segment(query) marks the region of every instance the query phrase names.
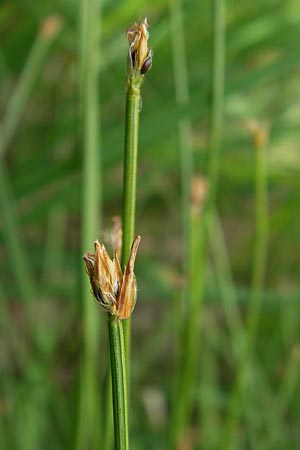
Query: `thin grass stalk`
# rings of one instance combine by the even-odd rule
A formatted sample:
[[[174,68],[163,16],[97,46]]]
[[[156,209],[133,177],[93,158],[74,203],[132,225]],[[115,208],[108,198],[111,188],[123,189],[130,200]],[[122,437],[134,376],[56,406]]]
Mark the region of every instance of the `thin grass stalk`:
[[[102,422],[102,427],[101,440],[102,444],[101,449],[104,450],[111,450],[112,446],[113,439],[114,433],[112,397],[112,386],[111,369],[111,365],[110,360],[107,367],[107,373],[105,378],[104,387],[104,393],[103,406],[102,411],[104,411]]]
[[[11,266],[16,282],[17,290],[24,302],[28,304],[35,296],[35,289],[33,277],[27,255],[21,237],[20,227],[15,209],[13,207],[13,194],[11,190],[9,178],[6,167],[2,161],[0,161],[0,201],[2,228],[2,232],[7,246],[8,260],[11,264]]]
[[[197,337],[197,319],[199,315],[201,306],[203,261],[201,223],[199,216],[191,213],[191,182],[194,169],[192,135],[192,126],[189,119],[181,119],[178,124],[180,160],[182,231],[183,236],[182,267],[183,273],[187,280],[187,286],[180,295],[179,306],[176,301],[174,313],[176,325],[175,371],[172,407],[169,430],[169,448],[177,448],[183,438],[191,407],[192,401],[191,393],[193,386],[195,367],[194,361],[196,361],[195,353]],[[186,56],[182,7],[182,0],[170,0],[169,6],[171,25],[172,50],[174,70],[175,94],[178,105],[183,106],[187,105],[189,101],[189,89],[187,60]],[[183,310],[186,315],[182,322],[182,314]],[[195,260],[195,251],[199,257]]]
[[[59,206],[57,207],[53,207],[49,213],[48,218],[44,257],[42,278],[43,282],[50,283],[54,281],[57,276],[57,272],[62,266],[64,255],[64,248],[67,219],[67,211]],[[56,270],[54,272],[54,262]]]
[[[203,289],[203,278],[201,275],[203,271],[204,243],[203,218],[201,214],[192,214],[190,221],[190,229],[189,233],[190,239],[190,246],[189,250],[190,254],[189,264],[188,285],[186,292],[186,318],[183,326],[181,330],[180,350],[175,385],[169,432],[169,447],[176,450],[183,443],[185,429],[192,406],[193,400],[192,394],[195,381],[196,362],[199,356],[197,344],[199,342],[198,325]]]
[[[124,159],[123,201],[122,224],[123,229],[122,240],[122,244],[121,265],[123,269],[128,260],[133,239],[135,232],[136,191],[137,176],[138,144],[139,117],[141,105],[141,90],[142,78],[133,76],[129,73],[126,95],[125,124]],[[130,371],[130,318],[124,321],[124,330],[125,346],[127,365],[127,372],[129,377]]]
[[[1,126],[0,147],[0,157],[3,157],[9,146],[16,130],[20,122],[22,114],[32,92],[32,90],[39,76],[50,47],[53,41],[57,36],[61,28],[61,19],[57,16],[49,16],[42,24],[29,54],[24,68],[8,103]],[[27,260],[26,252],[20,238],[20,233],[17,215],[13,207],[13,194],[11,189],[9,176],[4,162],[0,161],[0,200],[3,222],[2,224],[8,248],[8,257],[12,264],[12,268],[15,274],[16,282],[22,298],[27,301],[33,298],[35,290],[33,280],[33,276],[30,272],[30,265]]]
[[[42,67],[51,46],[51,45],[60,32],[62,26],[62,22],[59,16],[54,15],[46,18],[44,22],[41,25],[36,40],[33,45],[28,56],[26,63],[16,86],[10,98],[1,126],[0,149],[0,157],[4,154],[10,144],[16,130],[19,124],[25,106],[32,92],[32,90],[41,72]]]
[[[194,168],[192,134],[192,127],[190,119],[181,119],[178,124],[179,145],[180,155],[180,168],[182,209],[183,247],[183,271],[186,272],[189,259],[188,249],[189,245],[189,237],[188,237],[190,225],[189,226],[190,208],[190,186]],[[182,9],[182,0],[170,0],[169,8],[170,14],[173,63],[174,67],[173,72],[174,77],[176,101],[180,106],[184,106],[188,104],[190,99],[189,88],[187,60],[185,48],[184,27]]]
[[[268,231],[268,206],[266,152],[267,136],[263,130],[256,130],[256,134],[254,146],[255,162],[255,237],[253,267],[252,285],[250,301],[247,313],[247,328],[249,352],[251,352],[255,344],[258,328],[261,310],[262,296],[264,285],[267,261]]]
[[[225,449],[229,449],[233,448],[232,441],[229,440],[238,415],[239,402],[243,400],[243,404],[248,406],[245,409],[246,419],[251,428],[252,434],[251,440],[253,448],[258,448],[261,442],[261,439],[256,432],[257,423],[261,426],[263,423],[269,430],[270,436],[274,435],[273,430],[275,421],[279,424],[283,424],[283,418],[281,411],[277,408],[272,409],[274,414],[265,414],[258,405],[262,399],[268,404],[275,404],[278,398],[278,393],[273,392],[268,380],[258,362],[253,355],[252,364],[254,380],[250,394],[247,393],[245,389],[241,390],[242,398],[239,398],[239,390],[236,390],[236,396],[231,396],[228,416],[232,421],[228,420],[223,428],[224,432],[220,438],[220,443],[219,448]],[[242,365],[246,341],[246,331],[242,326],[241,318],[238,312],[237,300],[223,233],[217,216],[215,214],[214,219],[214,226],[208,226],[210,240],[216,272],[220,286],[220,290],[224,306],[226,321],[228,325],[233,349],[237,367]],[[251,401],[248,400],[250,395],[252,395]],[[241,376],[241,380],[246,379],[245,377]],[[234,410],[233,415],[232,413],[232,407]]]
[[[177,321],[178,343],[176,359],[177,364],[173,402],[170,424],[170,432],[169,436],[171,448],[176,448],[181,445],[192,406],[192,395],[196,366],[195,362],[198,358],[196,344],[198,337],[198,322],[202,304],[205,247],[204,224],[202,214],[202,203],[198,205],[198,211],[195,215],[195,207],[191,200],[191,182],[194,171],[192,125],[190,119],[181,119],[178,125],[180,152],[182,214],[183,246],[183,272],[188,284],[182,293],[180,309],[176,304],[174,313],[180,314]],[[182,0],[170,0],[170,14],[176,100],[180,106],[185,106],[190,102],[187,61],[185,47]],[[182,313],[186,315],[182,325]],[[200,203],[205,199],[201,198]],[[201,184],[205,182],[201,180]]]
[[[222,228],[218,217],[215,212],[212,216],[207,217],[211,220],[207,224],[208,232],[213,259],[223,305],[224,313],[229,330],[230,340],[232,346],[235,365],[239,366],[245,342],[245,335],[238,307],[234,283],[231,271],[230,263]],[[230,448],[228,442],[231,442],[232,431],[235,425],[235,421],[240,400],[237,391],[234,396],[230,397],[228,417],[223,428],[223,432],[220,438],[220,442],[219,447],[223,449]],[[251,414],[250,410],[247,414]]]
[[[225,72],[226,32],[226,9],[225,0],[213,0],[213,27],[214,31],[213,38],[213,87],[211,124],[210,137],[210,151],[208,172],[209,180],[209,195],[208,204],[209,210],[215,204],[218,184],[222,137],[223,121],[224,88]]]
[[[216,431],[220,429],[221,425],[220,416],[220,409],[216,407],[216,402],[208,401],[201,397],[198,402],[197,406],[201,417],[201,430],[200,441],[201,443],[205,442],[205,449],[210,450],[218,448],[218,441],[219,437]],[[221,395],[220,389],[219,372],[217,356],[215,351],[208,342],[204,342],[202,347],[201,358],[202,361],[201,366],[201,379],[200,377],[201,392],[204,390],[208,392],[213,396]],[[211,333],[215,333],[216,326],[214,326]]]
[[[81,241],[82,249],[86,250],[99,234],[101,220],[101,175],[100,168],[99,109],[98,68],[97,59],[99,55],[100,5],[96,0],[81,0],[80,5],[80,84],[82,125],[83,150],[82,183],[83,187],[82,194],[82,230]],[[80,372],[80,393],[76,444],[78,450],[88,447],[96,449],[101,447],[100,407],[101,401],[97,372],[99,358],[98,351],[98,342],[100,327],[98,316],[95,312],[95,306],[90,298],[90,287],[86,275],[82,272],[83,331],[83,351]]]
[[[135,305],[137,288],[136,287],[136,279],[134,273],[134,266],[137,252],[141,237],[137,235],[132,244],[130,256],[124,274],[122,272],[116,251],[113,260],[110,259],[104,246],[95,240],[95,255],[85,251],[84,259],[94,296],[103,308],[107,311],[108,317],[108,327],[110,350],[111,372],[113,407],[115,442],[115,446],[116,450],[125,450],[129,449],[128,430],[127,382],[126,369],[126,362],[122,321],[132,313]]]
[[[67,230],[68,210],[61,205],[56,205],[51,207],[48,216],[45,240],[45,246],[42,273],[42,283],[49,284],[51,285],[53,281],[55,281],[63,266],[65,251],[65,238]],[[58,127],[61,122],[61,117],[64,115],[64,111],[61,106],[61,96],[62,92],[61,87],[59,84],[55,98],[55,105],[56,105],[54,121],[54,128]],[[63,162],[67,156],[66,154],[62,155],[60,149],[54,148],[53,154],[49,162],[55,165],[58,162]]]
[[[287,442],[283,440],[288,437],[283,432],[284,420],[289,412],[289,407],[294,398],[298,386],[299,380],[300,357],[299,346],[296,344],[291,350],[286,366],[282,381],[276,394],[276,402],[274,402],[274,406],[268,411],[270,419],[269,433],[265,433],[257,447],[258,450],[269,449],[273,449],[280,445],[283,449]]]
[[[124,149],[123,201],[122,220],[122,244],[121,265],[123,270],[128,260],[135,232],[136,191],[137,178],[138,146],[139,116],[141,109],[141,86],[143,82],[145,73],[150,69],[152,62],[152,53],[148,45],[149,34],[147,30],[147,18],[139,24],[135,23],[127,30],[127,35],[129,46],[127,60],[128,67],[127,72],[126,102],[125,109],[125,126]],[[124,328],[125,348],[127,364],[127,376],[130,377],[130,319],[123,320]]]
[[[108,328],[110,348],[111,371],[112,379],[113,413],[114,411],[114,425],[115,447],[116,450],[129,450],[128,424],[127,386],[126,365],[126,357],[124,341],[124,336],[122,322],[110,314],[108,314]]]
[[[265,155],[267,136],[263,130],[259,130],[256,123],[253,130],[255,161],[255,240],[253,270],[252,286],[249,305],[246,320],[246,341],[243,347],[241,357],[237,369],[237,378],[232,391],[229,411],[227,433],[227,448],[232,448],[239,423],[239,417],[238,410],[241,396],[247,398],[251,401],[250,397],[245,397],[246,393],[249,389],[249,372],[253,358],[253,353],[255,345],[261,309],[262,293],[266,268],[267,252],[268,209],[267,208],[267,176],[265,159]],[[250,434],[253,441],[255,434],[255,430],[251,429]],[[240,390],[246,390],[245,393]],[[251,426],[252,421],[248,424]]]
[[[0,161],[0,204],[2,212],[2,223],[3,231],[7,245],[8,259],[11,263],[19,293],[26,305],[25,312],[36,348],[42,351],[43,347],[34,315],[33,300],[36,294],[33,277],[28,259],[21,238],[20,227],[14,205],[13,195],[7,170],[4,161]],[[61,28],[61,20],[56,16],[50,16],[42,23],[41,27],[18,82],[11,96],[1,125],[0,154],[1,159],[7,150],[22,117],[22,113],[37,80],[51,44]],[[22,422],[22,436],[18,441],[20,448],[33,450],[38,448],[41,430],[39,426],[32,426],[32,421],[39,418],[39,407],[36,398],[38,394],[36,388],[36,379],[32,380],[32,375],[36,367],[36,359],[32,354],[28,354],[26,359],[19,353],[20,360],[25,361],[23,365],[24,371],[24,378],[31,390],[25,403],[21,401],[18,403],[20,407],[20,425]]]

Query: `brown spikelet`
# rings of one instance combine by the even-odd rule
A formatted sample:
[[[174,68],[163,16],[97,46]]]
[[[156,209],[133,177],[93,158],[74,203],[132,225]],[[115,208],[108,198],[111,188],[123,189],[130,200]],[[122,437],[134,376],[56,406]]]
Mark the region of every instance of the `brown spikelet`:
[[[138,235],[133,242],[129,260],[123,276],[117,252],[116,250],[113,260],[111,260],[104,246],[97,241],[94,242],[95,252],[94,254],[86,252],[83,257],[92,288],[93,293],[97,301],[110,313],[114,315],[119,319],[125,319],[129,317],[136,303],[136,292],[137,294],[136,279],[134,273],[134,265],[138,248],[141,239]]]
[[[141,238],[138,235],[133,242],[129,259],[124,275],[121,289],[118,301],[118,317],[121,319],[125,319],[129,317],[135,306],[136,300],[137,289],[136,284],[136,280],[134,272],[134,266],[137,253]]]

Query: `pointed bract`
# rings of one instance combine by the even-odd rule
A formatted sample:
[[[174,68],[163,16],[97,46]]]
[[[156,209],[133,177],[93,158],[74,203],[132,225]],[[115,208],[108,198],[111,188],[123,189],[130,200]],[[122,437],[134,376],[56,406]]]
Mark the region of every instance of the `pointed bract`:
[[[111,260],[104,246],[97,241],[94,242],[95,252],[94,254],[86,252],[83,257],[85,264],[87,273],[89,277],[93,293],[96,299],[101,305],[105,309],[110,313],[114,315],[119,319],[125,319],[129,317],[135,306],[137,289],[136,284],[136,279],[134,273],[134,265],[139,244],[141,239],[138,235],[133,242],[129,259],[124,275],[123,275],[116,250],[113,260]]]
[[[136,302],[137,291],[136,280],[134,272],[134,266],[138,248],[141,240],[140,236],[137,236],[132,244],[131,251],[128,263],[124,273],[122,285],[118,301],[118,317],[121,319],[127,319],[131,314],[135,306]]]

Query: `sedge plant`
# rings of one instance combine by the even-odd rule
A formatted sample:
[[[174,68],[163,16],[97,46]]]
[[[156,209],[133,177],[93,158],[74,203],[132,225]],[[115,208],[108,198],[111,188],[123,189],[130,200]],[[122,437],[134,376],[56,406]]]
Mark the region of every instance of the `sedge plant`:
[[[267,256],[268,211],[267,202],[267,181],[266,158],[266,147],[268,140],[268,130],[258,125],[258,122],[249,122],[248,127],[253,139],[253,147],[255,158],[255,239],[253,265],[252,284],[249,304],[247,312],[245,328],[245,340],[238,365],[237,374],[237,378],[234,384],[230,401],[230,405],[225,436],[225,448],[231,448],[234,443],[239,422],[238,409],[240,397],[245,396],[249,389],[249,370],[253,361],[253,357],[261,311],[262,295],[266,268]],[[252,441],[257,440],[253,429],[250,434]],[[248,424],[253,422],[250,415],[249,417]],[[249,397],[246,397],[246,402],[251,403]]]
[[[180,308],[176,308],[177,335],[176,364],[174,386],[174,392],[169,430],[169,445],[172,450],[179,447],[184,437],[192,402],[191,392],[194,384],[197,334],[197,322],[201,307],[203,280],[203,258],[204,254],[203,247],[204,242],[202,208],[206,190],[205,181],[200,177],[194,177],[194,169],[192,135],[192,125],[190,119],[184,118],[178,122],[178,130],[180,157],[181,192],[182,202],[181,208],[182,214],[183,246],[182,268],[186,283],[185,288],[181,294]],[[178,105],[185,106],[190,102],[187,61],[185,46],[182,4],[181,0],[170,0],[170,9],[171,31],[175,89],[176,101]],[[184,311],[184,319],[182,320],[182,311]]]
[[[51,15],[42,22],[21,74],[8,102],[0,127],[1,131],[0,144],[0,205],[3,233],[8,257],[19,294],[24,306],[24,314],[30,330],[33,343],[38,352],[28,346],[19,330],[14,333],[17,343],[19,362],[23,372],[24,381],[27,385],[27,396],[22,399],[16,386],[12,386],[12,392],[16,399],[17,409],[14,414],[15,422],[14,430],[16,446],[25,450],[29,448],[33,450],[38,448],[42,431],[39,403],[41,400],[39,384],[32,376],[40,360],[44,355],[41,329],[35,319],[35,300],[37,295],[31,262],[28,257],[25,245],[21,237],[21,225],[17,211],[14,206],[15,200],[9,171],[4,158],[15,136],[23,116],[24,110],[31,96],[44,64],[53,43],[61,31],[62,21],[59,16]],[[43,372],[44,387],[47,382]],[[0,295],[2,300],[5,295]],[[19,428],[23,432],[18,432]]]
[[[135,306],[137,289],[134,268],[135,260],[140,241],[140,236],[134,237],[136,191],[138,133],[139,115],[141,102],[140,89],[146,72],[150,69],[152,62],[152,53],[148,46],[148,31],[147,19],[139,24],[134,24],[126,31],[129,44],[128,57],[128,73],[126,97],[125,132],[124,181],[122,250],[121,263],[116,248],[113,259],[110,258],[103,244],[95,241],[95,254],[85,252],[84,259],[94,297],[108,313],[108,329],[110,353],[113,409],[115,445],[116,450],[129,450],[128,415],[128,370],[127,363],[129,359],[129,329],[128,320]],[[123,321],[127,320],[126,335],[124,340]]]
[[[128,29],[127,34],[129,43],[128,62],[128,68],[126,92],[125,127],[124,156],[123,202],[122,221],[123,232],[122,239],[122,249],[121,264],[123,268],[128,259],[131,245],[135,231],[136,186],[137,178],[138,143],[139,116],[141,108],[141,88],[144,78],[144,74],[151,68],[152,62],[152,52],[148,45],[148,38],[149,38],[147,18],[140,24],[134,24]],[[130,349],[130,318],[124,323],[125,345],[128,371],[129,373]]]
[[[87,2],[82,0],[80,4],[80,89],[83,157],[82,180],[83,178],[81,243],[83,251],[88,248],[92,241],[98,233],[101,224],[100,219],[101,186],[100,161],[98,84],[98,66],[96,61],[99,47],[99,31],[100,16],[99,3],[94,0]],[[85,447],[99,448],[101,436],[99,432],[100,412],[99,404],[100,394],[97,381],[98,339],[100,331],[100,320],[94,313],[93,305],[90,301],[90,290],[88,281],[83,273],[82,286],[83,316],[83,349],[81,357],[80,373],[79,404],[76,444],[78,450]]]

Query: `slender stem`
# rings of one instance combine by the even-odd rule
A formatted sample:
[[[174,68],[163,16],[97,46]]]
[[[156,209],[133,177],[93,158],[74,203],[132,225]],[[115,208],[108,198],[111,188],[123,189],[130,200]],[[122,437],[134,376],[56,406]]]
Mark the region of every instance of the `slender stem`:
[[[209,171],[209,206],[213,206],[216,200],[217,187],[218,183],[220,159],[223,122],[224,85],[225,71],[225,15],[226,11],[225,6],[225,0],[213,0],[213,7],[214,35],[213,62],[213,89],[211,129],[210,146]]]
[[[114,420],[115,450],[129,450],[128,425],[127,387],[126,368],[126,361],[123,330],[122,322],[110,314],[108,316],[108,326],[110,349],[112,384],[113,408]]]
[[[170,448],[174,449],[178,448],[182,439],[192,404],[192,396],[191,394],[195,379],[195,365],[199,354],[197,328],[202,301],[203,283],[203,264],[205,252],[204,251],[204,227],[203,218],[201,214],[190,213],[189,250],[190,255],[187,285],[189,286],[186,291],[186,304],[187,308],[185,322],[183,326],[178,365],[177,369],[178,373],[175,382],[175,387],[174,398],[169,431],[170,431],[169,440]]]
[[[267,177],[265,159],[265,143],[266,139],[264,139],[263,145],[255,145],[254,149],[256,162],[255,169],[255,241],[253,271],[252,288],[246,321],[246,341],[243,347],[237,370],[237,377],[232,390],[228,419],[225,448],[232,448],[239,422],[238,411],[240,396],[240,392],[244,397],[249,389],[249,372],[253,359],[253,355],[260,315],[262,292],[266,267],[267,249],[267,235],[268,223],[267,200]],[[251,435],[254,440],[256,431],[252,430]],[[253,419],[248,415],[251,425]],[[240,391],[245,390],[245,392]]]
[[[21,116],[35,84],[41,71],[42,66],[45,60],[52,42],[57,36],[61,28],[61,19],[57,16],[49,16],[43,23],[29,54],[24,68],[16,86],[10,98],[1,126],[0,149],[0,155],[4,154],[7,149],[20,122]]]
[[[81,0],[80,8],[80,81],[83,153],[82,182],[82,228],[81,243],[83,252],[87,249],[99,234],[100,226],[101,196],[101,186],[99,134],[99,112],[98,69],[97,58],[99,54],[99,36],[100,14],[99,2],[95,0]],[[98,387],[97,376],[98,360],[99,317],[95,312],[95,305],[90,298],[90,288],[88,279],[82,270],[83,340],[83,350],[80,374],[80,388],[79,409],[77,433],[77,449],[92,447],[99,449],[101,445],[100,411],[101,398]]]
[[[177,319],[178,326],[177,333],[178,349],[176,349],[176,361],[173,403],[169,431],[169,445],[171,449],[178,448],[183,437],[192,404],[192,398],[191,393],[194,385],[196,353],[196,343],[198,339],[197,330],[197,324],[202,302],[204,247],[204,230],[202,216],[199,209],[196,213],[192,210],[191,201],[191,182],[194,170],[193,151],[192,126],[189,119],[181,119],[178,124],[180,156],[182,215],[183,242],[182,263],[183,273],[187,280],[187,286],[181,294],[181,303],[180,308],[176,307],[176,314],[181,316]],[[177,103],[183,106],[189,103],[189,88],[187,59],[185,49],[184,31],[182,5],[181,0],[170,0],[170,9],[172,48],[173,56],[175,91]],[[186,314],[182,321],[182,310]]]
[[[179,447],[184,434],[192,404],[192,391],[194,386],[195,374],[196,349],[198,322],[202,302],[204,247],[204,231],[203,222],[200,212],[191,211],[191,182],[194,170],[192,125],[189,119],[181,119],[178,124],[180,157],[181,195],[182,202],[181,211],[183,237],[182,266],[183,273],[187,280],[187,284],[181,295],[180,309],[176,306],[177,324],[177,339],[178,343],[175,355],[175,371],[173,402],[169,430],[169,445],[172,450]],[[189,103],[189,86],[187,60],[185,48],[184,30],[182,4],[182,0],[170,0],[170,12],[175,91],[177,103],[183,107]],[[185,315],[182,317],[183,310]]]
[[[249,344],[251,348],[255,343],[261,307],[261,299],[266,269],[267,253],[268,217],[267,194],[267,175],[265,155],[266,151],[265,145],[254,148],[256,162],[255,165],[256,170],[255,177],[255,236],[254,259],[253,266],[252,289],[250,302],[247,314],[247,326]]]
[[[124,171],[123,194],[123,202],[122,225],[123,229],[122,242],[122,255],[121,260],[122,270],[127,263],[135,231],[136,188],[137,176],[138,141],[139,116],[141,105],[141,97],[140,90],[143,79],[143,76],[129,74],[126,96],[125,127]],[[130,371],[130,318],[124,321],[124,333],[128,376]]]
[[[126,265],[128,260],[132,243],[134,237],[135,223],[136,189],[137,167],[139,114],[141,103],[141,98],[140,89],[142,81],[141,77],[130,77],[127,90],[126,97],[125,126],[125,144],[124,167],[123,203],[123,215],[122,219],[123,227],[122,258],[122,266]]]
[[[29,54],[24,68],[7,106],[1,126],[0,141],[0,157],[2,158],[9,146],[21,119],[22,113],[40,73],[43,63],[48,53],[51,44],[61,28],[61,22],[59,18],[55,16],[49,16],[43,23]],[[0,161],[0,205],[3,212],[3,230],[5,234],[8,250],[8,255],[14,271],[17,284],[21,295],[25,301],[33,299],[35,290],[33,284],[33,279],[27,259],[26,251],[20,238],[19,227],[17,215],[13,207],[13,195],[5,163]]]
[[[34,299],[35,293],[35,289],[32,275],[25,248],[24,248],[22,239],[20,239],[21,234],[17,215],[15,210],[13,207],[13,195],[11,191],[10,182],[6,167],[2,161],[0,161],[0,204],[2,224],[2,231],[4,235],[9,257],[8,258],[14,273],[16,284],[20,295],[27,304]],[[28,313],[30,315],[29,310]]]
[[[5,163],[2,159],[10,144],[20,122],[24,108],[31,94],[40,73],[43,63],[46,58],[50,45],[60,29],[60,20],[56,17],[49,17],[42,26],[32,47],[23,70],[16,86],[11,96],[1,125],[0,142],[0,206],[3,231],[7,248],[8,258],[12,266],[18,291],[25,304],[25,313],[29,328],[31,330],[35,349],[43,350],[40,328],[35,318],[34,300],[36,293],[33,276],[25,248],[22,241],[17,212],[14,207],[14,200],[9,175]],[[18,357],[24,366],[24,378],[30,387],[29,398],[26,404],[26,414],[22,416],[22,427],[24,431],[20,444],[23,448],[38,449],[40,436],[40,427],[32,424],[38,416],[36,397],[38,393],[36,382],[32,380],[33,367],[37,365],[36,355],[32,349],[28,350],[25,346],[18,346]],[[21,354],[26,351],[26,358]]]
[[[189,246],[189,237],[190,197],[190,186],[194,168],[192,136],[192,127],[189,119],[181,119],[178,126],[180,153],[181,189],[182,207],[183,247],[183,271],[186,272],[189,258],[188,250]],[[170,0],[170,10],[172,47],[172,51],[174,68],[173,72],[174,76],[175,90],[176,100],[178,104],[183,106],[188,104],[189,100],[189,89],[187,59],[185,50],[184,27],[183,23],[182,4],[181,0]]]
[[[234,359],[238,368],[237,371],[239,379],[235,382],[230,399],[227,418],[220,441],[219,448],[225,449],[229,449],[233,448],[232,440],[236,433],[238,409],[240,404],[240,393],[241,383],[245,374],[243,363],[243,357],[246,345],[246,336],[239,312],[234,284],[223,232],[221,224],[215,212],[212,221],[208,224],[212,253],[220,288],[220,292],[223,303],[224,312],[230,335],[230,339],[232,344]],[[252,424],[258,416],[257,411],[253,411],[253,403],[249,402],[245,411],[247,422]]]
[[[101,445],[101,450],[111,450],[112,446],[113,436],[114,431],[113,422],[113,416],[112,393],[112,388],[111,367],[110,358],[108,358],[107,365],[107,372],[105,377],[104,388],[105,395],[103,401],[103,409],[104,413],[102,422]]]

